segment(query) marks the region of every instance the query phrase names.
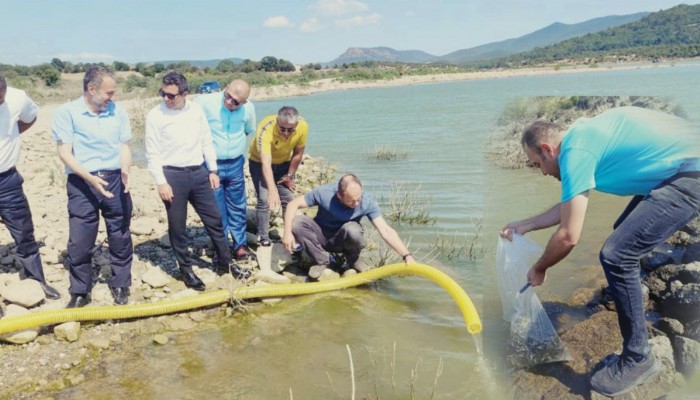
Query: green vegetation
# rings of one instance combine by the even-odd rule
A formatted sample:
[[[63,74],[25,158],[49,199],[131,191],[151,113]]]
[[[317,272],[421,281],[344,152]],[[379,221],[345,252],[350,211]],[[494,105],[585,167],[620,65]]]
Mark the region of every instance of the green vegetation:
[[[391,145],[385,144],[375,144],[374,149],[366,151],[366,157],[371,160],[384,161],[390,161],[404,159],[408,158],[409,152],[404,149],[399,149]]]
[[[472,234],[462,233],[455,233],[451,235],[441,233],[437,235],[433,243],[429,244],[431,253],[445,258],[449,260],[458,260],[463,259],[474,260],[484,255],[485,250],[480,236],[483,222],[481,218],[472,218],[471,223],[473,230]]]
[[[421,192],[421,186],[417,185],[407,188],[408,184],[399,182],[392,183],[388,197],[381,196],[379,200],[380,205],[385,210],[385,215],[388,220],[399,222],[407,222],[410,224],[428,224],[432,223],[436,220],[430,216],[429,207],[431,203],[430,197],[425,195]]]
[[[647,60],[657,61],[666,58],[691,58],[700,56],[700,5],[679,5],[670,9],[650,14],[639,21],[563,41],[559,43],[511,56],[477,64],[481,67],[518,67],[566,61],[593,65],[605,61],[624,61]]]

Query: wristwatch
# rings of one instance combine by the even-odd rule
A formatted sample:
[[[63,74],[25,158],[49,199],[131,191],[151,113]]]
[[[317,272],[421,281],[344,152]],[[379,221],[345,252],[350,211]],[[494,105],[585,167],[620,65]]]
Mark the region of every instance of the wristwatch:
[[[284,176],[292,180],[295,180],[295,174],[287,174]]]

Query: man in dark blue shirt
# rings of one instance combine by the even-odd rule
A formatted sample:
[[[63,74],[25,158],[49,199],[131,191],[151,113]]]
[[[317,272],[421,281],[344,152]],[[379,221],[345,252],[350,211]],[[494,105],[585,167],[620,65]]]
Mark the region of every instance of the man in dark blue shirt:
[[[394,229],[389,226],[384,219],[375,200],[369,194],[363,193],[361,181],[353,173],[342,177],[338,183],[321,186],[303,196],[298,197],[288,204],[284,219],[284,230],[283,243],[287,251],[291,252],[294,247],[295,241],[302,246],[315,263],[309,270],[309,277],[316,279],[320,277],[323,271],[329,264],[329,252],[343,252],[349,265],[360,273],[370,268],[358,258],[365,245],[363,234],[364,230],[360,222],[363,216],[367,216],[384,241],[400,255],[407,265],[415,261]],[[318,206],[318,211],[315,218],[297,214],[297,210]]]

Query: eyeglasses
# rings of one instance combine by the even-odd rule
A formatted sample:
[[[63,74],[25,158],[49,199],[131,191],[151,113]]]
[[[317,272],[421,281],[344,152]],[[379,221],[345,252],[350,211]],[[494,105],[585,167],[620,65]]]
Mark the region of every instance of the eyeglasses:
[[[278,128],[281,133],[293,133],[296,129],[296,127],[288,128],[283,127],[279,125],[278,124]]]
[[[247,101],[239,101],[227,93],[224,93],[224,100],[226,101],[230,101],[232,102],[234,106],[239,106]]]
[[[173,94],[165,92],[163,89],[159,89],[159,94],[161,98],[166,97],[170,100],[172,100],[176,97],[180,95],[182,93]]]

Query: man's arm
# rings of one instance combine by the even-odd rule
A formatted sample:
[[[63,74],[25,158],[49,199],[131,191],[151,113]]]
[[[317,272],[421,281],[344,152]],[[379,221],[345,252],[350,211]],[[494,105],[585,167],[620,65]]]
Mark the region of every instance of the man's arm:
[[[295,174],[302,160],[305,149],[305,146],[301,146],[294,149],[289,168],[287,175],[281,179],[278,183],[284,185],[293,191],[296,189],[296,184],[294,178],[292,178]]]
[[[541,257],[532,267],[528,273],[528,280],[534,287],[543,284],[546,279],[546,270],[555,265],[566,257],[573,249],[580,239],[588,203],[588,191],[578,195],[566,202],[561,204],[561,214],[560,218],[561,222],[558,229],[551,237]]]
[[[113,194],[104,188],[109,184],[99,177],[91,174],[86,170],[74,156],[72,152],[72,144],[68,143],[58,142],[57,147],[59,157],[64,164],[75,174],[79,176],[89,184],[95,188],[104,196],[108,198],[112,198]]]
[[[305,200],[304,196],[300,196],[288,203],[284,216],[284,231],[283,235],[282,242],[286,250],[291,253],[293,249],[294,242],[294,237],[292,233],[292,227],[294,219],[298,210],[305,209],[309,206],[308,205]]]
[[[558,203],[546,211],[542,213],[527,219],[519,221],[511,222],[505,225],[500,232],[501,237],[507,238],[508,240],[512,240],[512,234],[515,233],[522,235],[528,232],[548,228],[556,225],[561,222],[561,203]]]
[[[131,163],[131,154],[130,145],[128,141],[120,144],[120,162],[121,176],[122,182],[124,186],[124,193],[129,193],[129,175]]]
[[[25,122],[21,121],[21,120],[17,122],[18,124],[19,133],[21,134],[27,130],[36,122],[37,118],[36,117],[30,122]]]
[[[395,230],[387,224],[383,217],[379,216],[372,220],[371,221],[374,227],[376,228],[383,240],[401,256],[407,265],[415,262],[414,258],[410,254],[404,243],[400,238]]]
[[[268,197],[269,207],[270,211],[275,211],[281,206],[281,202],[275,181],[274,180],[274,176],[271,165],[272,165],[272,158],[271,154],[267,153],[261,153],[260,157],[262,168],[262,174],[268,190]]]

